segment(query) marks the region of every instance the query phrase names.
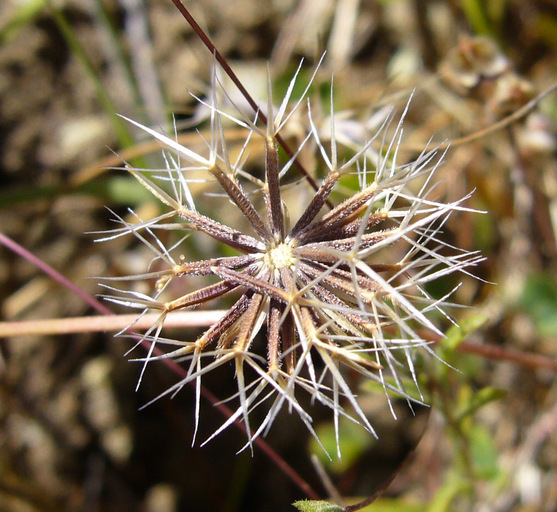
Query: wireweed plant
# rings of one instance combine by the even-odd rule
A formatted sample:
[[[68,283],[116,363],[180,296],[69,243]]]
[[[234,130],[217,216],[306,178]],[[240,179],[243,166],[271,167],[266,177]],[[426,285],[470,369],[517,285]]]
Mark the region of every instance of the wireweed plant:
[[[331,410],[339,444],[339,417],[349,418],[375,436],[372,424],[359,403],[358,392],[347,378],[347,371],[380,383],[388,399],[394,394],[410,401],[422,401],[406,391],[401,374],[409,374],[418,386],[412,351],[419,349],[434,354],[424,331],[441,334],[427,314],[443,311],[451,294],[435,299],[426,292],[427,283],[457,271],[464,271],[482,258],[477,253],[458,250],[442,241],[441,228],[453,211],[465,211],[464,199],[446,204],[436,197],[435,174],[443,155],[435,149],[425,150],[413,162],[397,164],[397,149],[401,141],[404,112],[388,141],[386,133],[393,120],[393,112],[383,115],[378,131],[349,156],[339,142],[331,89],[330,132],[324,135],[313,118],[308,84],[301,98],[290,108],[298,73],[293,78],[279,108],[274,107],[270,84],[266,112],[266,126],[260,126],[257,113],[251,120],[239,109],[232,113],[221,108],[219,86],[215,70],[208,101],[198,100],[210,111],[210,137],[203,152],[179,145],[173,137],[128,119],[164,146],[164,170],[125,168],[169,210],[150,220],[116,218],[120,226],[102,239],[134,235],[153,252],[152,269],[122,280],[156,280],[152,295],[124,289],[107,298],[115,303],[148,312],[158,312],[158,319],[140,340],[150,342],[138,386],[149,363],[169,357],[187,365],[187,375],[159,397],[175,394],[188,383],[196,384],[196,432],[200,414],[200,391],[204,375],[224,365],[235,373],[236,386],[228,400],[236,403],[235,412],[209,439],[239,419],[245,424],[249,448],[256,437],[267,433],[283,406],[294,412],[315,437],[311,410],[317,403]],[[230,295],[235,300],[225,314],[197,339],[177,339],[164,337],[165,320],[175,311],[192,309]],[[284,187],[307,187],[303,180],[291,185],[296,157],[307,148],[318,156],[312,176],[325,169],[326,175],[299,216],[290,225],[287,205],[283,201]],[[202,175],[204,180],[218,182],[224,203],[232,203],[241,214],[240,225],[234,227],[200,213],[190,185]],[[207,258],[188,262],[180,254],[182,240],[191,236],[207,236],[227,246],[235,255],[209,254]],[[292,158],[281,158],[276,138],[295,117],[305,116],[307,132]],[[345,177],[356,177],[359,190],[330,208],[331,195]],[[245,143],[234,159],[226,136],[225,121],[245,130]],[[218,281],[192,290],[191,276],[213,276]],[[177,242],[168,246],[160,234],[170,231],[181,233]],[[266,406],[264,419],[255,425],[250,420],[254,409]],[[260,143],[264,156],[251,157],[248,147]],[[259,165],[265,170],[263,179],[248,172]],[[310,396],[312,406],[305,407],[300,395]],[[154,353],[155,347],[168,347],[161,356]],[[180,293],[178,297],[168,298],[169,290]],[[258,198],[263,197],[264,208],[258,208]]]

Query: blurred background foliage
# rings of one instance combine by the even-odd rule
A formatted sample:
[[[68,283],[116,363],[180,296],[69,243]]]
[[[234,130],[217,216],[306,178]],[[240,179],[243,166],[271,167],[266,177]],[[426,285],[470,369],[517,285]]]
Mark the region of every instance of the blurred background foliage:
[[[467,205],[488,212],[484,215],[458,214],[445,226],[445,237],[457,246],[483,252],[487,260],[474,270],[478,280],[465,275],[454,301],[473,307],[451,311],[460,327],[445,323],[447,339],[437,341],[444,361],[422,361],[421,389],[432,408],[410,412],[405,403],[394,402],[397,422],[371,384],[361,383],[367,410],[380,435],[379,442],[346,424],[342,460],[329,461],[285,415],[270,434],[267,441],[325,497],[347,504],[374,493],[397,475],[383,495],[367,511],[553,511],[557,509],[557,387],[555,382],[557,349],[557,177],[556,146],[557,96],[550,94],[510,125],[495,125],[556,83],[557,5],[553,0],[206,0],[188,2],[188,6],[256,99],[265,97],[267,61],[278,99],[303,56],[308,79],[321,52],[328,51],[311,94],[323,98],[324,112],[332,72],[334,76],[336,109],[358,122],[345,125],[347,138],[373,120],[373,114],[388,104],[402,110],[414,89],[399,160],[411,160],[425,145],[453,141],[438,176],[450,201],[476,190]],[[169,0],[4,0],[0,5],[0,229],[92,294],[101,291],[91,276],[127,274],[142,269],[149,257],[131,238],[98,245],[87,232],[110,228],[108,207],[124,215],[129,205],[145,218],[160,209],[134,180],[110,168],[122,162],[111,150],[138,166],[160,165],[157,145],[140,138],[115,114],[120,113],[147,124],[170,127],[171,113],[184,128],[204,117],[189,92],[204,96],[210,79],[211,56]],[[166,368],[152,368],[140,392],[133,392],[139,368],[122,358],[130,343],[105,333],[0,339],[0,509],[8,511],[292,511],[291,503],[305,497],[262,453],[234,455],[243,444],[242,434],[230,430],[204,448],[191,447],[193,416],[192,393],[186,390],[173,400],[163,400],[142,411],[137,410],[176,379]],[[0,247],[1,320],[29,320],[90,314],[88,307],[16,255]],[[207,404],[202,438],[223,421]],[[219,396],[226,396],[226,379],[216,378],[206,384]],[[317,426],[325,445],[335,444],[330,423]],[[187,145],[192,134],[184,129],[179,136]],[[187,246],[188,252],[203,252],[206,247]],[[285,135],[295,143],[299,134],[294,131]]]

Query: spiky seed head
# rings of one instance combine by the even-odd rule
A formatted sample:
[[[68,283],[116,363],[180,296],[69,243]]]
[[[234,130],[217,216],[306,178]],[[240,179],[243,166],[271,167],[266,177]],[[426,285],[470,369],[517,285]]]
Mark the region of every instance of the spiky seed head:
[[[166,169],[147,173],[127,167],[130,172],[170,210],[153,219],[130,222],[119,217],[122,226],[104,238],[133,234],[152,251],[156,260],[166,268],[137,275],[136,279],[157,278],[153,296],[123,290],[109,300],[145,311],[158,311],[159,319],[141,338],[152,346],[143,362],[140,381],[149,362],[170,357],[187,364],[187,376],[160,396],[173,394],[189,383],[196,383],[196,431],[199,418],[200,387],[204,374],[233,361],[237,388],[229,393],[236,402],[235,412],[209,439],[237,420],[246,423],[249,447],[254,438],[267,432],[283,405],[296,412],[313,436],[312,416],[299,397],[305,393],[332,412],[338,440],[339,417],[345,416],[374,434],[371,423],[346,375],[346,370],[382,384],[388,399],[393,393],[416,402],[406,391],[400,372],[408,372],[417,384],[412,351],[417,348],[434,353],[421,333],[424,329],[440,333],[427,314],[443,310],[450,295],[437,300],[426,294],[425,285],[435,279],[466,269],[482,259],[478,254],[458,250],[441,241],[441,228],[453,211],[465,211],[463,200],[446,204],[434,197],[433,177],[441,159],[436,150],[425,150],[413,163],[396,164],[405,110],[389,143],[379,143],[393,117],[385,115],[381,129],[338,164],[339,154],[348,154],[335,127],[335,115],[331,105],[330,128],[323,131],[312,117],[308,99],[307,122],[308,134],[296,152],[313,145],[327,174],[292,227],[288,226],[282,196],[284,175],[294,172],[294,158],[281,163],[277,149],[277,130],[286,130],[291,115],[303,105],[303,98],[286,114],[296,75],[275,117],[269,101],[267,126],[263,128],[240,112],[221,111],[215,80],[208,101],[203,103],[210,111],[208,157],[178,143],[176,139],[131,121],[157,139],[165,148]],[[169,339],[162,336],[166,318],[175,311],[189,310],[225,296],[235,297],[228,311],[196,340]],[[198,212],[190,187],[202,171],[215,180],[226,197],[240,212],[243,226],[236,228]],[[173,253],[182,251],[181,242],[195,232],[204,234],[236,251],[236,256],[209,255],[206,259],[188,261],[182,256],[176,259]],[[344,176],[357,173],[360,189],[336,205],[331,205],[331,194]],[[246,131],[245,142],[234,162],[224,126],[225,118]],[[246,171],[252,137],[260,141],[264,179],[255,178]],[[219,281],[193,290],[188,287],[190,276],[216,276]],[[249,424],[254,409],[267,404],[266,415],[258,425]],[[159,234],[170,231],[184,234],[169,248]],[[263,353],[253,341],[259,332],[265,332],[267,343]],[[168,288],[184,291],[176,298],[167,301],[162,297]],[[263,212],[256,206],[254,189],[265,199]],[[154,355],[155,347],[170,347],[164,355]]]

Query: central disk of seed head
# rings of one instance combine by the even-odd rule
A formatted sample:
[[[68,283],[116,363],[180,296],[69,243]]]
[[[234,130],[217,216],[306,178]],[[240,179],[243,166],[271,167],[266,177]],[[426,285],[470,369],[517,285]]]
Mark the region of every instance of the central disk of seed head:
[[[264,262],[267,267],[271,269],[278,269],[292,267],[295,263],[295,258],[292,252],[292,245],[282,242],[276,245],[269,247],[265,253],[264,258]]]

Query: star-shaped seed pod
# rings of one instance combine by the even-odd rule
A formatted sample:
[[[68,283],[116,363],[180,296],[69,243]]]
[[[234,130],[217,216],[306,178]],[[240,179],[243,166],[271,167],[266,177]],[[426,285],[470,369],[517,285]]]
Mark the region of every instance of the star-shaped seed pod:
[[[417,348],[433,353],[423,331],[440,332],[428,317],[429,311],[442,311],[450,294],[437,300],[427,295],[426,283],[476,264],[482,256],[453,248],[441,240],[441,228],[452,212],[467,210],[460,201],[447,203],[434,199],[433,177],[442,157],[436,150],[426,150],[413,162],[397,165],[397,149],[401,139],[403,114],[389,143],[380,140],[393,116],[387,115],[376,134],[340,163],[331,91],[330,133],[326,143],[311,116],[311,103],[307,101],[307,134],[293,157],[281,163],[276,137],[294,115],[303,111],[304,95],[288,110],[296,74],[279,109],[274,109],[270,92],[267,107],[267,124],[262,128],[239,111],[232,115],[219,106],[217,81],[214,77],[210,97],[203,104],[210,109],[210,138],[207,142],[207,157],[182,145],[173,138],[129,120],[165,146],[166,169],[145,171],[126,166],[139,182],[170,209],[154,219],[131,223],[119,217],[122,226],[105,238],[133,234],[146,244],[165,268],[124,279],[159,279],[151,297],[135,291],[122,291],[110,301],[160,314],[157,321],[141,338],[152,346],[143,362],[143,370],[153,361],[169,357],[187,365],[187,376],[162,394],[173,394],[189,383],[196,384],[196,431],[199,418],[200,389],[203,376],[222,365],[233,365],[237,389],[231,390],[230,400],[236,403],[235,412],[210,438],[238,419],[246,425],[249,447],[255,437],[266,433],[284,405],[295,412],[315,436],[310,412],[298,398],[307,392],[315,403],[331,409],[338,437],[339,417],[346,416],[373,434],[373,428],[347,378],[347,371],[380,383],[388,397],[394,394],[416,402],[406,391],[400,374],[405,372],[416,381],[412,352]],[[327,173],[296,222],[290,227],[282,199],[285,176],[292,171],[295,158],[309,140],[315,146],[319,164]],[[166,318],[176,311],[189,310],[224,297],[235,298],[228,311],[195,340],[170,339],[162,336]],[[243,228],[232,227],[199,212],[190,189],[192,174],[204,173],[218,183],[226,201],[233,204],[241,214]],[[194,261],[174,257],[181,244],[166,248],[157,230],[184,232],[183,238],[203,234],[229,247],[236,255],[211,257]],[[225,119],[246,130],[245,144],[233,163],[223,125]],[[331,196],[344,176],[357,175],[360,189],[330,208]],[[265,172],[263,180],[249,174],[246,163],[252,158],[245,149],[257,138],[264,149],[259,157]],[[190,276],[215,276],[216,282],[192,290],[188,284]],[[260,209],[245,188],[248,183],[264,197],[264,208]],[[252,411],[267,405],[265,418],[256,425],[249,423]],[[179,297],[166,301],[163,293],[172,284],[172,290],[184,290]],[[267,342],[264,350],[255,340],[260,332]],[[162,355],[155,355],[154,347],[171,347]]]

